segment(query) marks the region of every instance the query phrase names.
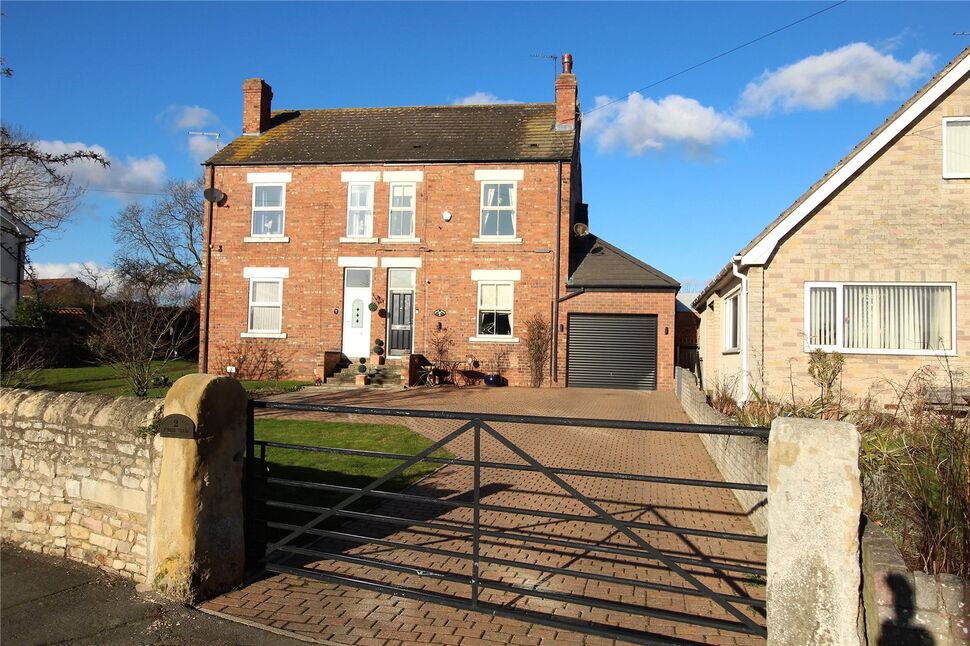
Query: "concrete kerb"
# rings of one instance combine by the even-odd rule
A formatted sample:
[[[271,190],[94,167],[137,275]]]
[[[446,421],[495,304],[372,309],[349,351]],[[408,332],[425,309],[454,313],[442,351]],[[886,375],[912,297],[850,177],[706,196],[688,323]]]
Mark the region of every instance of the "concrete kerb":
[[[237,381],[224,377],[195,374],[182,377],[173,385],[165,399],[164,415],[183,414],[196,424],[195,438],[156,437],[155,442],[162,456],[154,497],[148,560],[148,583],[151,588],[170,598],[187,603],[205,599],[242,584],[245,563],[242,488],[247,394]]]
[[[858,461],[861,439],[853,424],[839,422],[779,417],[773,421],[768,448],[768,498],[767,605],[769,625],[768,643],[772,646],[847,646],[860,644],[860,595],[859,526],[862,498]]]

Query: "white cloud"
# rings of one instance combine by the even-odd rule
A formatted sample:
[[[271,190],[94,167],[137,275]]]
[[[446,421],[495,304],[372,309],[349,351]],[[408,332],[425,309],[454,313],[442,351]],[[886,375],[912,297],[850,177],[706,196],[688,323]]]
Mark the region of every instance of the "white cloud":
[[[867,43],[848,44],[836,50],[808,57],[790,65],[766,72],[758,79],[748,84],[740,98],[740,113],[748,115],[765,114],[779,108],[787,112],[798,110],[822,110],[832,108],[848,98],[864,102],[877,102],[885,100],[907,89],[912,82],[928,74],[933,68],[934,56],[924,51],[917,53],[908,62],[880,52]]]
[[[218,146],[216,139],[210,136],[198,135],[189,135],[188,142],[189,153],[195,161],[200,162],[204,161],[217,152]]]
[[[200,106],[187,106],[171,105],[158,115],[157,120],[173,131],[204,128],[210,126],[216,126],[220,125],[220,120],[212,111]]]
[[[500,99],[493,93],[481,91],[477,91],[470,95],[453,100],[453,105],[479,105],[502,104],[514,104],[521,103],[521,101],[506,99]]]
[[[704,152],[716,144],[733,139],[745,139],[751,132],[742,120],[703,105],[694,99],[677,95],[670,95],[656,101],[634,92],[624,100],[610,104],[611,98],[603,96],[595,98],[595,108],[584,117],[583,128],[584,134],[595,137],[601,150],[623,148],[635,155],[662,150],[669,144],[680,144],[692,152]]]
[[[100,266],[93,261],[84,261],[86,262],[48,263],[32,263],[32,267],[36,278],[42,279],[47,278],[61,278],[80,277],[86,268],[92,272],[99,276],[110,276],[113,272],[112,268]]]
[[[79,150],[87,150],[99,153],[111,163],[107,168],[92,160],[81,160],[72,162],[65,168],[74,180],[86,187],[118,192],[120,198],[126,193],[157,192],[165,182],[166,167],[163,161],[156,155],[140,157],[127,156],[124,160],[112,157],[104,147],[99,145],[90,145],[80,142],[73,142],[38,140],[36,144],[40,150],[54,154],[70,153]]]

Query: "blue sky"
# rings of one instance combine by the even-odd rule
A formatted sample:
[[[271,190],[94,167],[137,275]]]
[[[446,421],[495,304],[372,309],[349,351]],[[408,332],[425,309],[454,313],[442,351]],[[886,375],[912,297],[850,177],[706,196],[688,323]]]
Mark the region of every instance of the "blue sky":
[[[832,4],[795,2],[635,3],[3,3],[2,54],[16,74],[2,81],[0,108],[4,122],[23,126],[53,151],[69,144],[97,147],[114,161],[109,171],[75,168],[75,178],[92,188],[73,222],[33,250],[32,260],[46,276],[71,273],[81,261],[109,266],[114,253],[110,221],[127,200],[148,199],[166,179],[190,178],[201,172],[198,161],[208,143],[188,138],[187,130],[215,130],[226,140],[240,133],[242,79],[260,75],[274,87],[274,108],[448,104],[475,96],[482,100],[552,101],[552,62],[532,55],[572,52],[583,110],[589,111],[609,99],[624,100],[584,116],[584,189],[593,231],[693,287],[703,282],[970,41],[952,32],[970,31],[970,2],[849,2],[744,49],[628,98],[627,93]]]

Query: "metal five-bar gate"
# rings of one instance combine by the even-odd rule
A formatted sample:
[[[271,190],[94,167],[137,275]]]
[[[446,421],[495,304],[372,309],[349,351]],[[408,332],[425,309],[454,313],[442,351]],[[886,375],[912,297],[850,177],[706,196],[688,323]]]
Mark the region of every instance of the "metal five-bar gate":
[[[766,492],[766,485],[545,465],[496,428],[505,424],[596,429],[623,429],[635,432],[734,435],[767,438],[769,429],[759,428],[304,404],[251,400],[247,442],[247,544],[250,556],[271,572],[291,574],[402,597],[636,643],[691,643],[688,638],[659,634],[650,622],[691,626],[703,632],[766,637],[763,547],[768,537],[738,532],[626,518],[631,512],[651,510],[650,502],[617,500],[601,494],[629,487],[675,487]],[[256,438],[254,430],[254,408],[412,419],[435,425],[437,441],[412,455]],[[277,451],[383,460],[395,465],[376,479],[353,486],[308,472],[275,470],[272,455]],[[425,463],[467,474],[468,489],[442,491],[422,481],[406,489],[401,483],[410,470]],[[509,505],[510,490],[542,489],[555,504]],[[741,545],[733,556],[724,545]],[[697,540],[716,547],[699,550]],[[691,549],[672,549],[669,540]],[[499,454],[517,461],[490,459]]]

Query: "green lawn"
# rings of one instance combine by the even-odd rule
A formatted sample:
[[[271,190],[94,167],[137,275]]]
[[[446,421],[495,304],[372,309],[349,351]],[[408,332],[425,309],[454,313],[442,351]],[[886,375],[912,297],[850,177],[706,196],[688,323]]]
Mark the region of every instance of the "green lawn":
[[[133,395],[124,379],[117,374],[110,365],[97,365],[80,367],[41,369],[33,378],[32,388],[39,390],[65,391],[117,395]],[[241,385],[249,392],[260,394],[287,392],[312,383],[308,381],[274,380],[261,380],[259,381],[240,381]],[[184,360],[176,360],[167,363],[160,368],[159,374],[167,376],[172,383],[180,377],[198,372],[197,362]],[[164,397],[168,390],[168,386],[149,389],[148,397],[155,398]]]
[[[427,448],[433,442],[403,426],[298,420],[257,419],[255,427],[256,439],[294,444],[368,450],[413,455]],[[399,460],[350,456],[272,447],[266,447],[267,474],[273,478],[341,485],[349,487],[363,487],[400,464]],[[319,507],[330,507],[350,494],[323,491],[270,483],[257,497]],[[439,467],[435,463],[420,462],[378,488],[387,491],[401,491]],[[267,519],[303,525],[317,514],[268,507],[265,513]],[[349,508],[357,511],[369,509],[380,503],[381,499],[364,498]],[[448,452],[440,449],[434,456],[451,457]]]

